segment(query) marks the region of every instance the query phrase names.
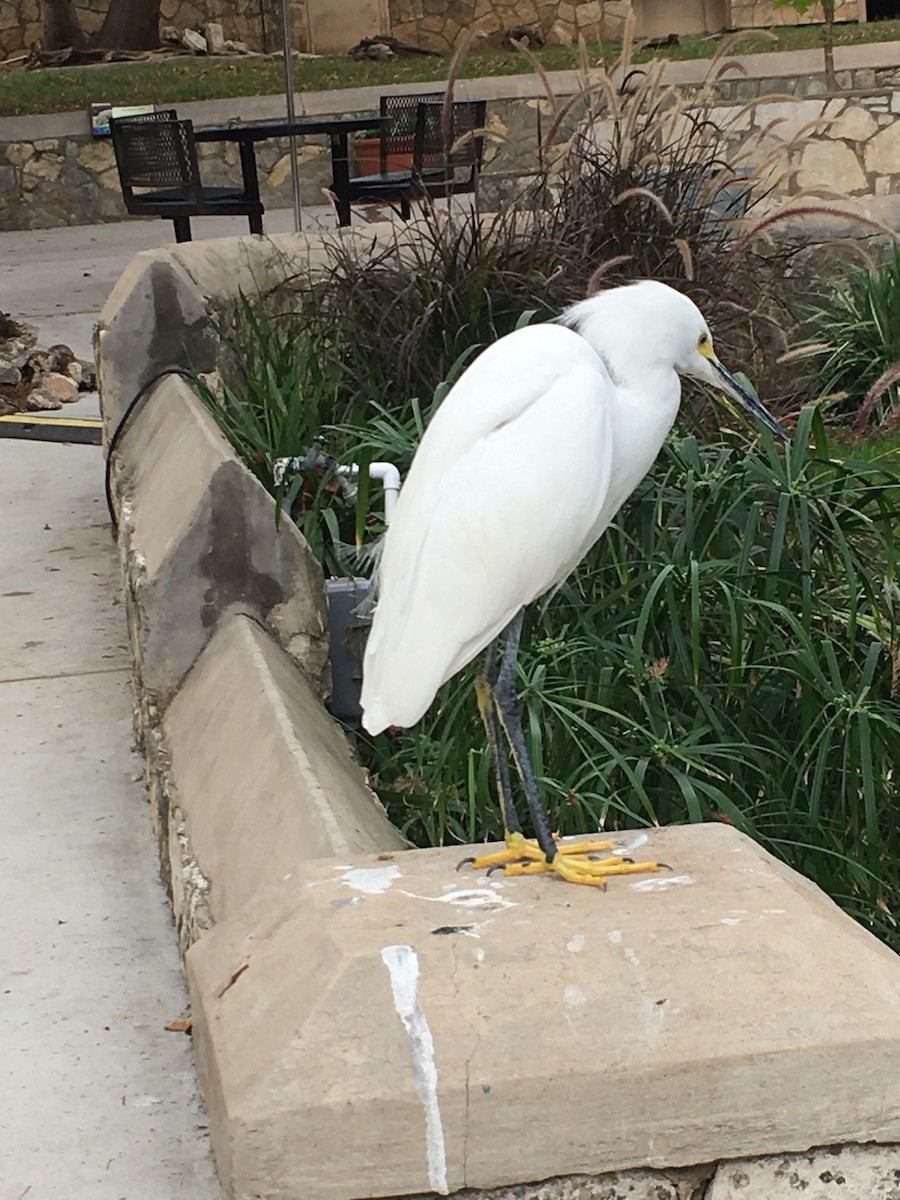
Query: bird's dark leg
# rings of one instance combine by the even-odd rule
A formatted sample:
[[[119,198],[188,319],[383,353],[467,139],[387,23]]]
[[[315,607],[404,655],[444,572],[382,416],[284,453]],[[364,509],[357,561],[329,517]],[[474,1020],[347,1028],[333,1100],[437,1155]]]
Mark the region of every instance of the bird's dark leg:
[[[521,833],[521,826],[514,804],[508,763],[504,748],[501,743],[499,722],[494,699],[494,690],[497,677],[500,638],[493,641],[486,651],[481,672],[476,681],[476,691],[479,709],[485,728],[494,768],[497,787],[506,833]]]
[[[516,691],[516,665],[524,617],[523,609],[509,625],[506,632],[506,641],[499,673],[493,688],[493,697],[497,715],[505,733],[524,791],[538,844],[549,864],[556,855],[556,846],[529,756],[519,713]]]
[[[507,834],[505,850],[466,860],[477,869],[504,869],[506,874],[530,874],[551,871],[571,882],[604,887],[608,876],[658,870],[658,864],[652,862],[636,863],[624,858],[613,841],[594,839],[557,848],[528,753],[516,697],[516,665],[524,617],[523,609],[508,626],[499,672],[496,672],[496,643],[492,646],[477,684],[479,705],[494,759]],[[500,727],[504,733],[526,797],[537,841],[523,838],[513,804],[509,768],[500,746]]]

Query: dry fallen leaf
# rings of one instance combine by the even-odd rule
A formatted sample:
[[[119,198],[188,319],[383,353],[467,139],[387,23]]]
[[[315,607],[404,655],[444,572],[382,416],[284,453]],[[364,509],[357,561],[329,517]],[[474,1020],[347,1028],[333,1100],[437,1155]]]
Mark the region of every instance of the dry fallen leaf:
[[[188,1017],[168,1022],[164,1027],[166,1031],[185,1033],[190,1033],[192,1029],[192,1019]]]

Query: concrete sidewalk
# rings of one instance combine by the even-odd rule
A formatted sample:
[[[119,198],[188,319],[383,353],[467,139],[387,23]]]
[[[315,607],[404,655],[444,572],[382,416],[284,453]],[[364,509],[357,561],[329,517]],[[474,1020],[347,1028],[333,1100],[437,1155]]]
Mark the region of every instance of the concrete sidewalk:
[[[103,459],[95,447],[0,439],[0,749],[4,774],[0,800],[0,1081],[0,1200],[213,1200],[218,1194],[188,1036],[165,1031],[166,1023],[183,1015],[187,1004],[167,901],[159,880],[139,757],[132,751],[130,669],[118,564],[103,497]],[[0,307],[39,326],[41,343],[68,341],[79,355],[91,356],[92,325],[106,294],[134,253],[169,240],[168,223],[138,222],[0,235]],[[245,232],[243,220],[196,221],[196,237]],[[267,214],[271,231],[291,228],[291,213]],[[97,411],[97,396],[88,396],[61,414]]]

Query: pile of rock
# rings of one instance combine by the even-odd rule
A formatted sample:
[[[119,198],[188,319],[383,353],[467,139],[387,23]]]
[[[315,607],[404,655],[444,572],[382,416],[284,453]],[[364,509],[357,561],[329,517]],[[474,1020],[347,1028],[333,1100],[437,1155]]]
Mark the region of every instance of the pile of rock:
[[[65,404],[77,401],[79,392],[96,391],[96,372],[93,362],[78,359],[70,347],[59,343],[46,349],[37,344],[38,330],[27,323],[15,320],[6,313],[0,312],[0,415],[21,412],[59,409]]]
[[[166,44],[181,46],[195,54],[202,55],[229,55],[250,53],[249,48],[245,43],[224,38],[224,29],[221,23],[211,22],[199,28],[187,28],[180,30],[174,26],[164,26],[160,33],[161,41]]]

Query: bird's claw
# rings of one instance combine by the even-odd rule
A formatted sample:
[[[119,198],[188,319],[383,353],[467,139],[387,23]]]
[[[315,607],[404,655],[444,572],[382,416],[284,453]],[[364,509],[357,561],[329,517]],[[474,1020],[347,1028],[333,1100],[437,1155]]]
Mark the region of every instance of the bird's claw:
[[[499,870],[508,876],[553,873],[570,882],[605,888],[607,878],[616,875],[655,872],[663,865],[652,862],[635,862],[630,857],[608,853],[616,848],[616,843],[607,840],[579,842],[562,845],[549,862],[536,840],[524,838],[520,833],[506,835],[506,846],[504,850],[474,858],[469,857],[461,861],[457,868],[470,864],[477,870],[485,870],[488,876]]]

